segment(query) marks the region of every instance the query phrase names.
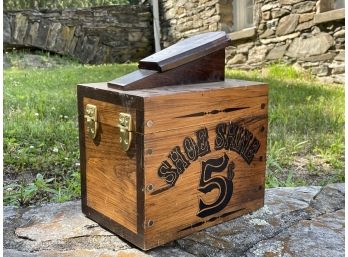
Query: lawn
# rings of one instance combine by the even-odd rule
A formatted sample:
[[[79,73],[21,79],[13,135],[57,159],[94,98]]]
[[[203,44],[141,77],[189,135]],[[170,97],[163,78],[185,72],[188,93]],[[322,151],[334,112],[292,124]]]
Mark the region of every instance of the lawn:
[[[266,187],[309,185],[323,185],[336,182],[344,182],[344,89],[343,85],[323,84],[314,79],[309,73],[298,71],[291,66],[281,65],[272,65],[260,71],[245,72],[241,71],[227,71],[227,77],[251,80],[266,81],[269,85],[269,121],[267,159],[267,174]]]
[[[21,69],[14,67],[4,71],[4,203],[24,206],[49,201],[65,201],[79,197],[80,191],[78,134],[76,98],[76,83],[107,81],[137,69],[135,64],[121,64],[90,66],[71,62],[67,65],[50,68],[38,69]],[[297,71],[290,66],[272,65],[262,70],[249,72],[227,70],[227,77],[269,82],[270,88],[269,113],[269,130],[266,186],[271,187],[279,186],[318,185],[344,181],[344,90],[343,86],[321,84],[306,73]]]

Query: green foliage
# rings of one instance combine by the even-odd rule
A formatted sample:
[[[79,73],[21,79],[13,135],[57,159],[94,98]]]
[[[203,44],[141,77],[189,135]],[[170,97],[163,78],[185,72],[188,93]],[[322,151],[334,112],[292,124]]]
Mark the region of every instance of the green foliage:
[[[33,192],[25,183],[9,186],[14,189],[9,191],[4,190],[6,204],[16,204],[26,205],[34,202],[38,195],[42,195],[45,200],[63,201],[71,198],[70,194],[76,196],[81,193],[75,185],[78,179],[76,174],[79,167],[79,154],[76,99],[76,85],[80,83],[106,81],[113,79],[136,69],[135,64],[121,65],[106,65],[94,66],[72,63],[72,65],[47,69],[24,69],[12,68],[4,71],[4,165],[12,171],[12,175],[17,176],[30,170],[34,173],[40,173],[46,178],[55,177],[54,181],[50,181],[50,188],[56,190],[45,195]],[[14,200],[18,196],[18,201]]]
[[[12,68],[4,71],[4,153],[5,179],[11,169],[11,175],[20,175],[29,171],[38,176],[29,182],[19,180],[4,187],[4,204],[27,205],[47,201],[56,201],[61,202],[79,197],[80,191],[78,129],[77,125],[76,84],[80,83],[108,81],[135,70],[136,64],[121,64],[90,66],[73,62],[69,65],[45,69],[24,69]],[[311,180],[312,176],[320,176],[314,183],[321,185],[328,183],[344,181],[344,88],[340,86],[320,84],[307,74],[297,71],[289,66],[273,65],[260,71],[247,72],[231,70],[226,71],[227,77],[249,80],[264,81],[269,84],[269,114],[267,172],[266,183],[267,187],[313,184]],[[299,175],[300,170],[305,176]]]
[[[33,8],[38,9],[53,9],[57,8],[60,9],[69,8],[76,7],[74,8],[83,7],[103,6],[112,5],[116,5],[137,4],[139,1],[131,0],[4,0],[4,10],[8,10],[31,9]]]
[[[291,187],[302,186],[306,185],[306,182],[303,180],[294,178],[294,174],[291,170],[287,175],[286,173],[285,179],[282,180],[277,178],[278,177],[269,172],[266,175],[266,186],[267,188],[280,187]]]
[[[301,177],[309,177],[304,181],[311,184],[309,175],[314,169],[317,175],[324,177],[318,183],[326,183],[323,181],[338,182],[344,182],[344,87],[331,84],[323,84],[318,82],[307,72],[299,71],[290,66],[277,64],[269,66],[261,71],[254,71],[246,72],[234,70],[227,71],[227,76],[241,79],[263,81],[269,84],[269,116],[267,170],[267,186],[287,186],[293,180],[297,186],[303,184]],[[295,178],[296,173],[302,173],[299,175]]]
[[[4,122],[4,160],[7,165],[12,165],[20,169],[28,167],[35,169],[49,169],[54,173],[66,172],[76,165],[79,156],[78,145],[76,94],[76,87],[78,83],[110,80],[135,69],[135,65],[103,65],[99,66],[73,65],[53,69],[37,70],[24,70],[12,69],[4,72],[4,109],[5,113]]]
[[[80,196],[80,176],[79,172],[75,171],[69,175],[64,183],[56,181],[56,178],[52,178],[44,179],[43,175],[39,173],[36,176],[33,182],[27,184],[25,183],[17,184],[19,183],[12,183],[8,185],[4,186],[4,200],[5,204],[15,205],[26,206],[33,204],[50,201],[52,199],[55,201],[60,202],[67,201],[76,198]]]

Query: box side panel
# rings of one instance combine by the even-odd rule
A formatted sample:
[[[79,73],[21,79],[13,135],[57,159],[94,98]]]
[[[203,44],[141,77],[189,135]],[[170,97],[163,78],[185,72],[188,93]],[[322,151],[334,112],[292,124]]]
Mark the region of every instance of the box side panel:
[[[143,143],[138,146],[139,142],[143,142],[143,133],[134,133],[133,141],[129,150],[125,153],[121,148],[119,138],[118,118],[120,112],[126,112],[131,114],[137,131],[142,131],[137,128],[142,127],[143,113],[136,108],[122,105],[122,101],[119,100],[117,95],[110,95],[110,92],[100,91],[97,93],[89,87],[79,86],[78,91],[81,163],[82,210],[90,218],[94,220],[104,227],[123,237],[139,247],[143,248],[143,227],[139,225],[143,223],[142,215],[138,215],[138,209],[143,211],[143,195],[139,194],[138,187],[143,187],[143,179],[141,173],[137,170],[142,169]],[[91,139],[86,130],[86,120],[84,117],[84,111],[86,104],[92,104],[97,106],[98,112],[98,131],[95,139]]]
[[[186,102],[187,109],[183,113],[177,112],[175,106],[169,107],[172,126],[177,127],[179,122],[183,127],[145,135],[145,164],[145,229],[146,247],[150,248],[184,236],[199,230],[255,210],[263,206],[264,198],[265,168],[267,136],[267,86],[263,85],[255,90],[251,87],[250,95],[245,92],[237,99],[233,91],[227,90],[226,94],[221,94],[222,101],[217,96],[213,98],[215,105],[209,101],[204,104],[209,98],[201,94],[194,96],[195,102],[192,107]],[[158,110],[158,125],[168,118]],[[199,119],[194,115],[188,113],[204,113]],[[182,108],[186,104],[181,101],[180,104]],[[232,111],[219,111],[228,108]],[[236,88],[236,95],[241,92]]]
[[[119,140],[119,128],[116,127],[119,113],[121,110],[120,106],[95,100],[88,98],[84,98],[84,107],[88,104],[93,104],[97,106],[101,117],[108,118],[113,116],[114,125],[109,125],[100,121],[98,131],[97,138],[93,140],[85,132],[86,160],[86,169],[87,205],[92,208],[117,222],[121,225],[136,233],[137,229],[136,186],[136,165],[135,146],[126,153],[122,150]],[[136,111],[132,111],[134,116]]]

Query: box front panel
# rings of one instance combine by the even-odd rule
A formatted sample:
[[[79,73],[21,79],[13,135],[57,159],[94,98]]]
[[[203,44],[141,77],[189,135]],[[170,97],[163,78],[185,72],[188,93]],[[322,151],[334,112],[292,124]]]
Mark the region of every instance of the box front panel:
[[[202,94],[193,96],[200,109],[194,109],[195,105],[190,105],[188,101],[190,97],[185,96],[186,102],[179,99],[177,107],[183,111],[178,114],[174,105],[170,116],[175,112],[176,119],[171,119],[174,127],[179,123],[185,125],[181,128],[146,134],[144,146],[145,150],[144,164],[145,170],[145,234],[147,247],[152,247],[241,215],[262,207],[264,200],[264,190],[267,130],[267,86],[259,86],[258,94],[245,94],[237,100],[233,101],[236,95],[231,91],[226,94],[220,93],[224,100],[220,101],[218,95],[214,107],[211,102],[203,103],[207,96]],[[144,115],[153,121],[153,130],[156,125],[162,126],[168,119],[158,111],[158,116],[150,114]]]
[[[136,177],[136,160],[135,147],[134,143],[128,152],[124,152],[121,147],[119,138],[120,132],[117,126],[118,122],[119,113],[127,111],[135,117],[136,113],[135,110],[126,110],[121,106],[88,98],[83,98],[83,105],[92,104],[96,106],[98,111],[98,124],[97,135],[95,139],[90,138],[86,130],[85,132],[86,172],[86,194],[87,206],[102,214],[131,231],[137,233],[137,200]],[[87,127],[85,119],[85,128]]]

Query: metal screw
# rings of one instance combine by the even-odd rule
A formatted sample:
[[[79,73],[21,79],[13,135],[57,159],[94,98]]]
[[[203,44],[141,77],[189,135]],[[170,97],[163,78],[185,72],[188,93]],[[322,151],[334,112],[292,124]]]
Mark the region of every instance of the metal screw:
[[[146,187],[146,189],[149,193],[150,192],[153,190],[154,186],[152,184],[148,184]]]
[[[152,120],[148,120],[146,124],[148,126],[146,127],[150,127],[149,128],[153,126],[154,122]]]
[[[150,227],[155,223],[151,220],[148,221],[148,226]]]

